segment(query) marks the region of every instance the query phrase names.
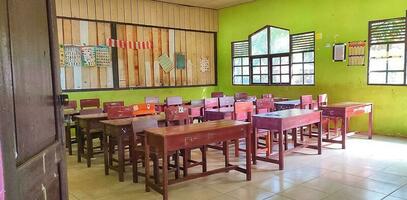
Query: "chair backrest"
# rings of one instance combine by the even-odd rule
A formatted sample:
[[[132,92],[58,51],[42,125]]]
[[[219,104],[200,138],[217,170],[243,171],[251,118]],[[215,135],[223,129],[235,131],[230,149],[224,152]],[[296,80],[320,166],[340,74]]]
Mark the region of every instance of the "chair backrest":
[[[185,124],[189,124],[189,112],[187,107],[181,106],[170,106],[165,109],[165,114],[166,118],[167,126],[170,126],[174,124],[172,123]]]
[[[109,107],[107,112],[108,116],[108,119],[118,119],[129,118],[133,117],[133,107],[131,106],[113,106]]]
[[[255,96],[248,96],[246,100],[247,101],[255,102],[257,99],[257,97]]]
[[[328,104],[328,98],[327,94],[320,94],[318,97],[318,109],[322,106],[327,106]]]
[[[166,100],[166,105],[169,106],[176,106],[180,105],[179,106],[183,104],[183,102],[182,97],[176,96],[172,96],[174,97],[167,97]]]
[[[252,102],[235,102],[234,111],[234,118],[235,120],[244,121],[251,121],[251,117],[253,112],[254,106]]]
[[[262,98],[273,98],[274,97],[273,94],[264,94],[263,93]]]
[[[80,110],[80,115],[95,114],[103,113],[103,110],[100,108],[91,108],[87,109],[84,109]]]
[[[73,100],[67,102],[69,103],[65,106],[64,107],[65,110],[77,110],[77,101]]]
[[[197,100],[191,100],[191,107],[204,107],[205,104],[204,99],[201,99]]]
[[[80,102],[80,106],[81,110],[89,108],[100,108],[100,100],[97,98],[93,98],[95,99],[81,99]]]
[[[271,112],[275,110],[274,101],[272,98],[264,98],[260,99],[257,99],[256,102],[256,113],[259,114],[264,113]]]
[[[205,110],[210,109],[216,108],[219,107],[219,99],[217,98],[207,98],[209,99],[205,99],[204,102],[204,106]]]
[[[241,93],[235,93],[235,97],[236,101],[243,100],[247,99],[248,98],[248,94],[244,92],[239,92]]]
[[[151,97],[145,97],[145,103],[152,103],[156,104],[160,103],[159,98],[160,97],[153,97],[149,96]]]
[[[235,102],[235,101],[234,97],[228,96],[230,97],[220,97],[219,100],[219,106],[220,108],[225,107],[233,107]]]
[[[215,98],[224,97],[224,93],[222,92],[212,92],[211,94],[211,98]]]
[[[312,95],[302,95],[300,99],[300,108],[303,109],[313,109],[313,102]]]
[[[150,128],[154,128],[158,127],[158,120],[153,118],[136,118],[132,123],[133,133],[141,133],[145,131],[143,130]]]
[[[136,104],[132,105],[133,110],[133,114],[134,116],[147,115],[151,115],[156,114],[155,104],[151,103],[143,103],[141,104]]]
[[[124,106],[124,101],[113,101],[111,102],[104,102],[103,105],[103,110],[106,114],[107,113],[109,108],[111,107],[118,106]]]

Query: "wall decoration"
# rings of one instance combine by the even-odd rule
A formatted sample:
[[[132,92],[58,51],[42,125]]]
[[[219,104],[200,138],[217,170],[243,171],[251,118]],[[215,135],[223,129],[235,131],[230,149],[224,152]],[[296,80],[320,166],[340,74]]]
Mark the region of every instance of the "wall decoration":
[[[109,47],[114,47],[132,49],[136,50],[141,49],[152,49],[153,47],[153,43],[150,41],[135,42],[135,41],[116,40],[116,39],[115,39],[110,38],[106,39],[106,45]]]
[[[185,69],[185,59],[186,59],[184,54],[182,53],[176,53],[176,68],[179,69]]]
[[[107,67],[111,66],[111,57],[110,48],[106,46],[97,46],[96,49],[96,66],[101,67]]]
[[[366,45],[366,41],[355,41],[353,42],[349,42],[348,45],[348,66],[364,66],[365,64],[365,55],[366,49],[365,51]]]
[[[201,57],[200,62],[200,71],[203,72],[208,72],[209,70],[209,62],[208,58],[204,57]]]
[[[60,63],[60,67],[64,67],[65,63],[64,47],[63,45],[59,45],[59,55]]]
[[[95,47],[91,46],[84,46],[80,48],[82,49],[81,50],[82,66],[85,67],[95,67],[96,65],[96,56]]]
[[[345,61],[346,57],[346,44],[342,43],[337,43],[339,44],[334,44],[333,49],[333,58],[334,62],[341,62]]]
[[[81,52],[80,47],[76,46],[64,46],[64,59],[65,67],[76,67],[81,66]]]
[[[158,59],[158,60],[163,70],[167,73],[168,73],[172,70],[174,69],[174,65],[170,58],[169,59],[168,55],[165,54],[161,55]]]

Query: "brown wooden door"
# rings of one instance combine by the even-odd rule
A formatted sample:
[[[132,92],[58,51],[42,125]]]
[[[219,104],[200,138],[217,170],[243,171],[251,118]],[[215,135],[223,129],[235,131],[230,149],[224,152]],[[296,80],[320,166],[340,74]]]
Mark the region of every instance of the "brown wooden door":
[[[66,173],[64,148],[62,144],[63,125],[61,104],[58,98],[61,92],[59,83],[58,50],[56,38],[56,27],[55,6],[53,0],[0,0],[0,134],[0,141],[3,163],[5,194],[6,199],[43,199],[47,200],[60,199],[67,199]],[[0,176],[0,183],[4,182]]]

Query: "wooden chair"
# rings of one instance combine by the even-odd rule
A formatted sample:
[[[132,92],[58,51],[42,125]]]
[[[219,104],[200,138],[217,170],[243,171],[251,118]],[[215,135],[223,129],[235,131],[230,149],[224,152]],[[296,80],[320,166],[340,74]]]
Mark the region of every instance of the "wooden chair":
[[[302,95],[300,98],[300,108],[303,109],[308,109],[313,110],[314,108],[313,98],[312,95]],[[312,135],[312,125],[308,125],[307,127],[303,127],[300,129],[300,133],[301,141],[303,141],[303,136],[306,135],[310,137],[311,139]],[[305,134],[304,132],[305,130],[303,129],[308,129],[308,134]],[[297,134],[293,134],[293,136],[295,135]]]
[[[235,93],[235,100],[238,101],[243,101],[247,99],[248,98],[248,94],[244,92],[238,92],[240,93]]]
[[[76,135],[73,139],[72,137],[72,133],[71,131],[73,128],[74,130],[77,125],[76,120],[75,122],[72,118],[72,115],[68,115],[70,116],[66,116],[64,120],[65,134],[66,148],[68,148],[68,151],[69,155],[72,155],[72,144],[77,143]],[[64,110],[72,110],[76,111],[77,109],[77,101],[73,100],[67,102],[69,103],[65,106],[64,105]]]
[[[251,122],[252,116],[252,114],[254,110],[254,106],[252,102],[235,102],[234,107],[233,119],[235,120],[242,121]],[[245,151],[243,150],[245,149],[240,149],[239,144],[239,140],[236,140],[234,141],[235,145],[235,156],[238,157],[239,155],[239,150]],[[227,145],[226,148],[228,148]]]
[[[185,125],[190,123],[188,109],[187,107],[179,106],[171,106],[166,108],[165,112],[166,120],[166,125],[169,126],[181,125]],[[191,160],[191,150],[193,149],[185,149],[181,150],[181,155],[183,158],[183,166],[182,168],[184,177],[188,175],[188,168],[194,167],[200,165],[202,165],[202,172],[206,172],[207,167],[206,156],[207,146],[202,146],[204,147],[195,147],[200,149],[202,153],[202,161],[200,162],[193,160]],[[175,160],[179,159],[178,158],[178,152],[175,152]],[[174,166],[177,168],[176,171],[178,171],[178,166]]]
[[[266,153],[267,158],[268,157],[270,156],[272,152],[273,142],[273,133],[267,130],[258,129],[260,130],[255,130],[257,131],[256,138],[253,138],[259,142],[255,143],[255,145],[257,146],[253,147],[259,149],[258,143],[264,146],[260,149],[264,149]],[[275,109],[274,102],[272,98],[265,98],[261,99],[257,99],[256,102],[256,109],[255,107],[256,114],[266,113],[270,112],[275,111]],[[258,141],[260,138],[264,139],[265,143],[263,144]]]
[[[273,94],[263,94],[262,97],[263,99],[266,98],[272,99],[274,97]]]
[[[91,99],[81,99],[80,102],[80,108],[81,110],[85,109],[94,108],[100,108],[100,100],[98,98],[95,98]]]
[[[136,104],[132,105],[133,109],[133,115],[135,116],[139,116],[152,115],[157,114],[156,110],[155,109],[155,104],[149,103],[143,103],[141,104]]]
[[[166,106],[179,106],[183,105],[183,101],[182,97],[176,96],[172,96],[174,97],[167,97],[166,100]]]
[[[119,175],[119,181],[123,181],[126,162],[130,165],[130,163],[132,156],[132,151],[130,150],[130,156],[126,159],[125,153],[126,149],[134,149],[133,148],[133,144],[130,139],[132,131],[131,129],[122,129],[120,135],[108,135],[107,141],[108,153],[108,160],[109,168],[118,171]],[[133,118],[133,110],[132,106],[112,106],[107,109],[108,120],[128,118]],[[113,156],[116,151],[116,145],[117,147],[117,160]],[[117,163],[117,166],[114,166],[114,163]]]
[[[157,113],[163,112],[164,111],[163,104],[160,104],[160,100],[159,97],[153,97],[149,96],[151,97],[145,97],[145,99],[144,103],[149,104],[155,104],[155,109]]]
[[[108,108],[112,106],[124,106],[124,101],[114,101],[110,102],[104,102],[103,105],[103,112],[107,113],[108,112]]]
[[[217,98],[207,98],[209,99],[204,99],[204,108],[205,110],[217,108],[219,107],[219,99]]]
[[[204,100],[202,99],[198,100],[191,100],[191,105],[189,111],[189,113],[191,122],[192,124],[195,119],[197,119],[199,123],[203,121],[204,111]]]
[[[235,102],[235,101],[234,97],[220,97],[219,100],[219,106],[220,108],[227,107],[233,107]]]
[[[332,117],[327,117],[323,116],[323,120],[322,124],[324,131],[325,133],[326,131],[326,138],[329,139],[330,135],[330,122],[332,121],[334,125],[334,132],[336,135],[338,131],[337,129],[337,125],[340,118]],[[329,105],[328,104],[328,95],[326,94],[321,94],[318,96],[317,107],[318,105],[317,109],[320,110],[321,107]]]
[[[224,93],[222,92],[212,92],[211,94],[211,98],[217,98],[224,97]]]

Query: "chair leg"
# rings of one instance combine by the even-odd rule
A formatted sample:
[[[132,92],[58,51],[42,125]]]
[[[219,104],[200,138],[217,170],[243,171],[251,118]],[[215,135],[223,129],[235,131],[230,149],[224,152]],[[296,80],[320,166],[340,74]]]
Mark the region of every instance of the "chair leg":
[[[160,182],[159,177],[159,160],[158,155],[154,155],[152,156],[153,158],[153,172],[155,184],[157,184],[157,186]]]
[[[89,133],[88,132],[86,139],[87,159],[87,167],[90,168],[91,166],[91,159],[93,156],[93,142],[92,135]]]
[[[268,159],[271,153],[271,147],[270,140],[271,134],[272,133],[268,132],[265,139],[266,141],[266,156]]]
[[[284,131],[284,149],[287,150],[288,150],[288,136],[287,131]]]
[[[310,125],[308,126],[309,134],[309,138],[312,138],[312,125]]]
[[[303,127],[300,127],[300,138],[302,143],[304,140],[304,134],[303,136],[304,132]]]
[[[134,183],[138,183],[139,179],[138,181],[138,164],[139,156],[137,151],[134,151],[132,155],[132,160],[133,176],[133,181]]]
[[[176,151],[174,155],[175,171],[175,178],[178,179],[179,179],[180,170],[179,157],[179,151]]]
[[[185,149],[181,151],[183,151],[183,175],[184,177],[188,176],[188,173],[189,161],[187,149],[186,151]]]
[[[123,141],[122,137],[118,137],[120,138],[117,138],[118,142],[118,165],[119,181],[122,182],[124,181],[124,167],[125,163],[124,158],[124,154],[125,146],[123,145]]]
[[[207,146],[203,146],[202,148],[201,146],[202,160],[202,172],[207,172],[207,156],[206,154],[207,150]]]

